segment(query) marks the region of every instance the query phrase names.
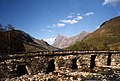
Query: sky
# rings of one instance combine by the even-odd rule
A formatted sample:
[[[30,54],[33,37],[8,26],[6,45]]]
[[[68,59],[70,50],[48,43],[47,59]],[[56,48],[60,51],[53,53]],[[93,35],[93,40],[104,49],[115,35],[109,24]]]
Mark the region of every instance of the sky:
[[[103,22],[117,16],[120,16],[120,0],[0,0],[0,24],[4,25],[2,26],[7,26],[8,24],[12,24],[16,29],[25,31],[26,32],[32,36],[38,39],[43,39],[49,43],[50,44],[52,44],[54,40],[58,33],[69,37],[74,36],[78,34],[83,31],[87,31],[92,32],[96,30]]]

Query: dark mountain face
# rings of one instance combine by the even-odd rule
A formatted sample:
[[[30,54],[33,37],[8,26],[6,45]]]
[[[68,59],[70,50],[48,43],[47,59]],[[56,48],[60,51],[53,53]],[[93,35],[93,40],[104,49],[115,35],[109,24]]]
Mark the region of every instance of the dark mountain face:
[[[6,32],[0,31],[0,53],[6,53],[7,51],[7,39],[5,33]],[[6,45],[3,45],[4,44]]]
[[[108,21],[104,22],[100,27],[100,28],[95,31],[84,38],[81,42],[77,42],[73,45],[70,46],[69,49],[80,50],[80,49],[85,50],[120,50],[120,16],[113,18]]]
[[[32,37],[26,33],[22,31],[18,30],[8,30],[6,31],[0,31],[0,53],[10,53],[10,54],[14,53],[29,52],[45,51],[55,50],[57,49],[51,46],[46,42],[45,41],[36,39]],[[38,41],[40,42],[36,42],[36,40]]]
[[[25,51],[23,43],[21,41],[24,39],[20,38],[19,32],[16,33],[16,31],[0,31],[0,38],[1,36],[0,41],[0,53],[10,53],[17,52],[21,52]],[[21,39],[16,39],[19,38]]]
[[[60,48],[64,48],[70,46],[70,45],[75,43],[76,41],[80,41],[86,36],[90,33],[86,31],[84,31],[82,32],[78,35],[72,37],[68,37],[58,34],[53,44],[54,47]]]

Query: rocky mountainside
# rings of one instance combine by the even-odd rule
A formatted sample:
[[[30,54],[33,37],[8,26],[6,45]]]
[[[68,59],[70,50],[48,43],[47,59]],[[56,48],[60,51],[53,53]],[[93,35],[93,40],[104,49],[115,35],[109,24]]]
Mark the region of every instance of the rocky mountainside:
[[[73,45],[72,45],[67,49],[76,50],[120,50],[120,16],[113,18],[103,23],[99,28],[100,29],[98,29],[84,38],[82,41],[77,42]]]
[[[54,47],[49,45],[48,43],[42,40],[39,40],[34,38],[28,34],[23,31],[19,30],[0,30],[0,53],[13,53],[28,52],[32,52],[45,51],[56,50],[58,49]]]
[[[72,37],[68,37],[58,34],[53,44],[54,47],[60,48],[64,48],[70,46],[70,45],[75,43],[76,41],[80,41],[86,36],[90,33],[86,31],[84,31],[82,32],[78,35]]]

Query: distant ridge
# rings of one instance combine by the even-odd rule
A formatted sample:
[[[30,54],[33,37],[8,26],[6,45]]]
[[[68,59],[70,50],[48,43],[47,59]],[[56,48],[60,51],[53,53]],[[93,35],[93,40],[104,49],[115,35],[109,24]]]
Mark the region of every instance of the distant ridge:
[[[118,17],[115,17],[103,23],[97,30],[92,33],[91,33],[87,36],[81,41],[77,42],[73,45],[72,45],[66,49],[75,50],[120,50],[120,16],[116,16]]]
[[[72,37],[68,37],[58,34],[53,44],[54,47],[60,48],[64,48],[70,46],[70,45],[75,43],[77,41],[81,41],[85,36],[89,34],[89,32],[88,31],[84,31],[82,32],[78,35]]]

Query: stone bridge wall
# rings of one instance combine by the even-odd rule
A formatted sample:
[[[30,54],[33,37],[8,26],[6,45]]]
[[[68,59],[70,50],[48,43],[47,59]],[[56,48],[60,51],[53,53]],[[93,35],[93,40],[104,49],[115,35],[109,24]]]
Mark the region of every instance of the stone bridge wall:
[[[0,61],[0,78],[14,77],[18,76],[18,66],[20,65],[24,65],[25,69],[26,67],[27,72],[29,75],[34,74],[40,73],[42,72],[46,72],[50,63],[50,61],[53,62],[50,60],[53,60],[55,65],[54,66],[56,71],[59,71],[65,69],[69,70],[80,69],[80,68],[85,69],[90,69],[91,65],[92,64],[94,65],[94,63],[92,63],[90,63],[95,61],[95,64],[96,66],[101,67],[105,65],[108,65],[109,64],[108,61],[108,57],[109,57],[110,65],[112,66],[116,66],[120,67],[120,54],[113,54],[110,56],[109,56],[110,54],[81,54],[77,55],[64,55],[58,56],[60,55],[52,56],[41,56],[29,57],[17,58],[11,59],[7,59],[3,61]],[[77,66],[76,68],[72,67],[76,65]],[[51,65],[49,68],[53,68]]]

